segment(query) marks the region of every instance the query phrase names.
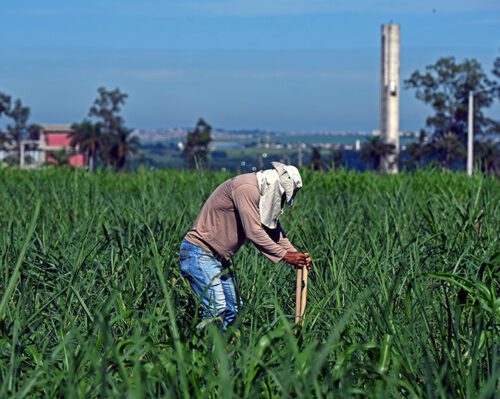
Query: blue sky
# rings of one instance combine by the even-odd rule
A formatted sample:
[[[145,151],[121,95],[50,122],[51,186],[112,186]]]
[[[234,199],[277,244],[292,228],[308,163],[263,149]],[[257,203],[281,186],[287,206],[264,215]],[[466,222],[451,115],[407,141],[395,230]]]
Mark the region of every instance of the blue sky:
[[[99,87],[118,88],[130,95],[122,112],[128,126],[140,128],[193,126],[200,115],[215,127],[234,129],[255,128],[294,131],[370,131],[379,127],[380,24],[392,22],[401,24],[401,76],[404,80],[416,69],[421,70],[442,56],[454,56],[459,60],[475,57],[489,74],[496,57],[500,56],[500,1],[496,0],[418,0],[379,1],[365,0],[230,0],[136,1],[128,0],[46,1],[18,0],[0,3],[0,27],[3,39],[0,44],[0,90],[22,101],[32,109],[32,123],[71,123],[85,118]],[[429,108],[415,100],[413,92],[403,91],[401,97],[401,130],[416,130],[424,125]],[[497,103],[488,113],[500,120],[500,107]]]

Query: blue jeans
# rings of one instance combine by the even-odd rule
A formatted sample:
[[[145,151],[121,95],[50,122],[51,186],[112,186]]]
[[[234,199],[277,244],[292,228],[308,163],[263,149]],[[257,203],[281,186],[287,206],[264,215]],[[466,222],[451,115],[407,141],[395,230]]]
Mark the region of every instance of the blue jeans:
[[[180,262],[182,275],[188,279],[195,293],[201,300],[201,304],[204,311],[204,320],[209,319],[219,319],[224,329],[235,320],[238,309],[236,292],[232,272],[228,265],[223,266],[221,262],[215,258],[211,251],[198,247],[183,239],[180,249]]]

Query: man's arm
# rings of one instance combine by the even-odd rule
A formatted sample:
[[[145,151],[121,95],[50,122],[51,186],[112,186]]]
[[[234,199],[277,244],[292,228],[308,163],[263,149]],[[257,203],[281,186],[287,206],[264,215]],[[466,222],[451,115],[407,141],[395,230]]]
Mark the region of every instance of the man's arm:
[[[301,253],[296,250],[290,242],[287,237],[281,226],[278,221],[277,228],[279,232],[279,237],[278,244],[287,250],[287,253],[283,259],[286,262],[296,266],[301,267],[306,266],[309,270],[311,268],[312,261],[308,253]]]
[[[299,267],[310,265],[310,259],[308,255],[296,251],[286,237],[280,227],[274,234],[277,234],[277,242],[272,239],[269,233],[270,229],[264,229],[261,223],[258,205],[259,195],[258,188],[250,185],[245,185],[235,189],[233,193],[233,200],[247,238],[267,257],[276,264],[282,259],[289,263]],[[283,244],[283,246],[277,243]]]
[[[276,229],[269,229],[264,226],[263,227],[270,237],[275,242],[283,248],[284,248],[288,251],[282,259],[287,262],[298,267],[306,266],[310,270],[312,261],[308,253],[301,253],[296,250],[290,242],[287,237],[278,220]]]
[[[263,228],[271,239],[281,247],[285,249],[290,252],[295,252],[297,251],[293,246],[288,239],[279,222],[278,220],[277,227],[274,229],[270,229],[265,226],[262,226]]]
[[[258,207],[259,192],[257,187],[247,184],[236,188],[233,192],[233,201],[241,222],[244,231],[247,238],[267,257],[274,263],[279,262],[285,255],[287,250],[279,245],[274,241],[263,227],[260,220],[260,215]]]

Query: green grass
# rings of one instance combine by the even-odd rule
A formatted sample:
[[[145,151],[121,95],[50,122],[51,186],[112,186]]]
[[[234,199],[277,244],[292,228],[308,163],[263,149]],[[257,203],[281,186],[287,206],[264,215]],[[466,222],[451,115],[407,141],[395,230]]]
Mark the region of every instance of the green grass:
[[[198,174],[179,171],[140,171],[134,174],[88,173],[76,170],[23,171],[0,168],[0,397],[125,397],[249,397],[488,398],[498,397],[500,370],[499,347],[500,309],[499,288],[500,258],[500,182],[493,177],[435,172],[422,172],[383,177],[376,174],[341,171],[325,174],[302,170],[304,187],[281,221],[295,247],[312,254],[314,269],[310,274],[305,324],[302,328],[294,328],[295,270],[287,264],[272,265],[251,245],[244,246],[234,258],[238,283],[245,305],[235,326],[224,335],[212,326],[198,331],[199,309],[188,284],[180,275],[177,252],[181,241],[210,192],[230,174]]]

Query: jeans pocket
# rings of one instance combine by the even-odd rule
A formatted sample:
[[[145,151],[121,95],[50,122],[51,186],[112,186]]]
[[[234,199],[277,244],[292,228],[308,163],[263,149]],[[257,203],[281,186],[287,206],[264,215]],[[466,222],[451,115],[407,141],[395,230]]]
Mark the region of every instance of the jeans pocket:
[[[181,271],[181,274],[186,277],[190,276],[191,270],[191,264],[194,260],[193,251],[187,248],[181,247],[179,254],[179,259]]]
[[[179,259],[181,262],[187,259],[188,255],[188,251],[185,249],[181,248],[179,252]]]
[[[190,263],[189,257],[183,258],[181,256],[180,261],[181,274],[185,277],[186,277],[190,276],[191,272],[190,271]]]

